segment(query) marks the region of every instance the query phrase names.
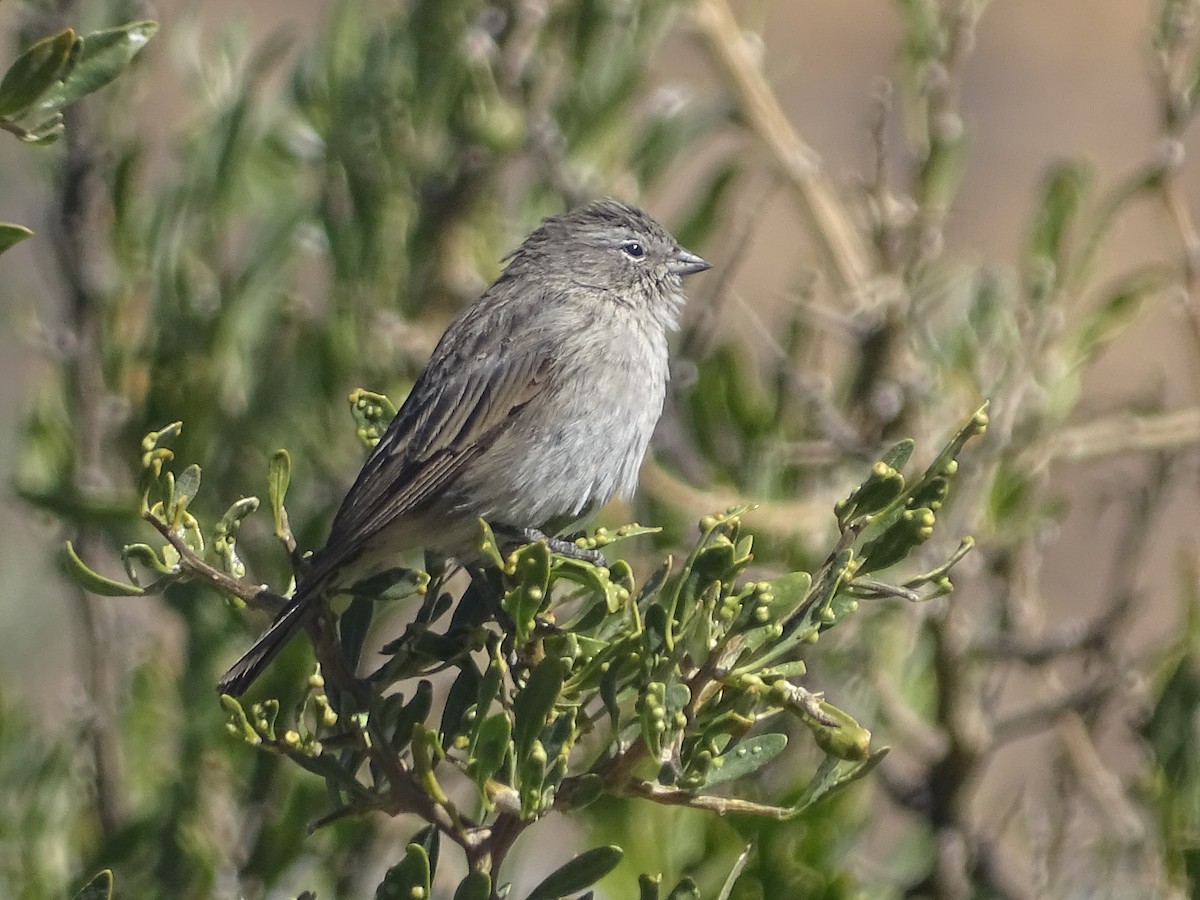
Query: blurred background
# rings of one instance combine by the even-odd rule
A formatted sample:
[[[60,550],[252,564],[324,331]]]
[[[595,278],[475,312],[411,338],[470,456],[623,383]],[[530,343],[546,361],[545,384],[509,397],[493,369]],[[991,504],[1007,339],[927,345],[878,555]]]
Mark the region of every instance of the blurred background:
[[[610,193],[642,204],[716,267],[695,285],[677,348],[672,395],[637,502],[605,517],[666,526],[632,561],[639,573],[692,534],[697,517],[740,501],[762,504],[748,519],[763,574],[819,565],[833,533],[832,509],[891,441],[914,436],[922,464],[987,399],[994,427],[963,459],[967,483],[941,519],[929,560],[942,559],[966,533],[980,543],[955,572],[956,593],[927,605],[881,604],[820,652],[808,686],[826,690],[894,751],[872,778],[798,823],[728,823],[646,805],[606,806],[579,827],[579,847],[599,839],[640,847],[604,894],[629,897],[638,870],[718,879],[747,839],[757,848],[734,896],[1141,897],[1194,895],[1200,792],[1193,752],[1200,681],[1193,663],[1200,316],[1193,111],[1200,74],[1199,5],[1183,0],[970,0],[507,2],[9,3],[0,6],[6,65],[34,36],[154,17],[161,29],[127,73],[68,112],[65,137],[47,148],[0,140],[0,217],[32,227],[36,236],[4,254],[0,453],[11,489],[0,506],[0,789],[12,799],[0,861],[5,896],[58,896],[102,864],[117,870],[118,896],[362,896],[389,856],[412,827],[370,821],[300,839],[320,790],[222,741],[220,709],[203,693],[257,625],[198,590],[159,600],[86,598],[59,573],[57,550],[70,535],[102,572],[120,573],[116,549],[139,533],[131,487],[142,433],[182,418],[179,459],[201,463],[212,510],[264,489],[266,458],[280,445],[297,457],[294,524],[303,546],[315,546],[360,457],[343,397],[359,385],[401,398],[447,319],[499,272],[499,260],[542,217],[581,197]],[[286,571],[261,521],[244,536],[253,579],[272,581]],[[785,794],[808,762],[799,749],[768,769],[756,791]],[[523,855],[516,897],[554,863]]]

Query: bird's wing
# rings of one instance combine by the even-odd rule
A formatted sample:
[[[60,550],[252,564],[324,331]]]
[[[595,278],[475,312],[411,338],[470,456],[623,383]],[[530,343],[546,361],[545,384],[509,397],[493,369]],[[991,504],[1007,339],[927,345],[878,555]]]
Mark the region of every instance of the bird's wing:
[[[395,518],[408,514],[452,487],[461,468],[493,443],[512,416],[546,389],[553,356],[549,348],[498,349],[496,334],[474,334],[475,341],[464,336],[465,328],[452,328],[443,338],[430,365],[422,373],[384,435],[367,460],[334,519],[329,545],[319,555],[318,569],[332,569]],[[480,352],[485,342],[489,352]]]

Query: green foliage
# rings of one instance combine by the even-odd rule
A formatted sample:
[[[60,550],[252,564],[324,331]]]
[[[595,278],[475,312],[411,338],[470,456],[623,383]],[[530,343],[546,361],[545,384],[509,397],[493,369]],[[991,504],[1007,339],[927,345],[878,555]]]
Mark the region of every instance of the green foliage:
[[[551,553],[544,541],[507,550],[484,523],[479,551],[492,565],[472,573],[473,583],[444,631],[434,630],[450,610],[452,568],[352,587],[362,620],[352,606],[335,631],[314,633],[320,666],[296,701],[268,699],[246,704],[222,696],[230,734],[322,778],[333,804],[322,823],[371,812],[415,811],[463,848],[491,879],[517,833],[548,813],[581,810],[603,793],[717,811],[790,819],[871,771],[886,753],[850,715],[799,685],[805,651],[867,598],[936,596],[951,590],[947,572],[963,551],[930,572],[893,587],[861,577],[906,558],[929,535],[966,441],[986,428],[986,414],[980,409],[910,486],[899,471],[913,451],[911,441],[893,447],[837,510],[841,537],[820,570],[761,581],[744,578],[754,552],[738,508],[702,519],[699,540],[677,570],[669,558],[640,588],[625,562],[604,566]],[[246,601],[261,601],[262,587],[244,584],[231,568],[233,532],[258,501],[244,497],[210,529],[218,537],[206,555],[203,524],[188,511],[201,487],[200,469],[192,464],[175,476],[169,443],[182,433],[178,422],[142,440],[141,515],[167,543],[126,546],[124,558],[142,562],[154,574],[153,591],[197,578]],[[793,806],[772,806],[711,794],[712,787],[746,780],[785,750],[787,735],[759,727],[784,713],[803,724],[824,757]],[[420,609],[401,635],[384,647],[382,664],[365,682],[354,678],[372,608],[399,583],[421,600]],[[619,848],[596,848],[561,867],[529,896],[553,898],[585,888],[619,863]],[[428,892],[438,862],[418,844],[410,844],[405,858],[390,870],[376,897]],[[267,471],[275,524],[285,522],[286,454],[276,453]],[[71,551],[73,570],[83,586],[115,595],[144,593],[138,582],[125,586],[90,571]],[[429,677],[448,668],[459,670],[434,728]],[[650,531],[635,525],[579,539],[581,548],[608,547]],[[450,799],[461,780],[473,785],[483,817],[475,820]],[[883,469],[895,489],[877,490]],[[291,534],[276,532],[291,547]]]
[[[6,812],[0,818],[0,879],[12,888],[11,896],[20,900],[34,900],[61,892],[64,878],[73,878],[73,873],[62,871],[65,862],[55,851],[62,823],[78,810],[77,796],[82,786],[78,766],[73,759],[71,741],[57,741],[38,733],[37,725],[8,697],[0,697],[0,802]]]
[[[1197,657],[1197,647],[1200,643],[1200,618],[1193,593],[1192,604],[1182,638],[1168,656],[1160,674],[1150,714],[1141,726],[1140,732],[1155,760],[1146,787],[1159,819],[1168,869],[1173,883],[1184,893],[1193,893],[1200,882],[1200,844],[1196,841],[1200,830],[1200,772],[1192,749],[1195,745],[1200,698],[1200,661]]]
[[[0,128],[29,143],[48,144],[56,141],[64,130],[62,110],[86,95],[104,87],[126,68],[158,29],[157,23],[147,21],[133,23],[80,36],[69,28],[35,42],[13,62],[0,80]],[[33,234],[30,230],[16,224],[0,223],[0,253]]]

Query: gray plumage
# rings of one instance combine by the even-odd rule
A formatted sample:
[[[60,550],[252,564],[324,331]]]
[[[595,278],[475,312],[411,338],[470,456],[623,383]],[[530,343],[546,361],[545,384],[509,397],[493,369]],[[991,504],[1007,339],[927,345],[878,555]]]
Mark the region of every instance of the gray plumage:
[[[704,260],[683,249],[661,225],[641,210],[607,198],[545,220],[508,259],[502,275],[448,327],[388,430],[368,458],[335,517],[326,546],[316,553],[293,599],[259,640],[220,680],[220,692],[240,695],[292,636],[311,620],[324,596],[349,583],[347,571],[386,565],[390,556],[418,546],[460,556],[474,547],[480,517],[495,525],[557,534],[600,508],[616,495],[631,495],[654,427],[662,412],[668,373],[667,333],[674,328],[683,301],[682,278],[710,267]]]

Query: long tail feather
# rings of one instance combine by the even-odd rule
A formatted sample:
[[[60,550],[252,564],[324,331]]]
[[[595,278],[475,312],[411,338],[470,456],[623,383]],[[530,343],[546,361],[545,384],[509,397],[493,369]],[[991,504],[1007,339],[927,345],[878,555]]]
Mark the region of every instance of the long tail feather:
[[[298,593],[254,644],[224,675],[218,683],[218,692],[236,697],[242,695],[290,640],[306,626],[315,613],[317,606],[308,592]]]

